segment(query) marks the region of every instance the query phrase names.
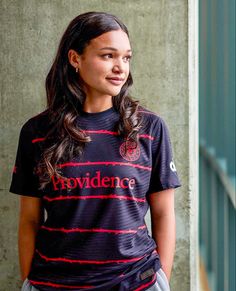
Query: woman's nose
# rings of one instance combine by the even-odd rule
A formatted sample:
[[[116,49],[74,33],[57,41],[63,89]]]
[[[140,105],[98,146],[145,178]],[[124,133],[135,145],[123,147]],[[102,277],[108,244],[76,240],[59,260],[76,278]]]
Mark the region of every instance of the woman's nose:
[[[125,69],[125,65],[122,60],[120,61],[116,61],[113,66],[113,72],[119,72],[119,73],[124,71]]]
[[[113,68],[113,72],[119,73],[123,71],[122,70],[119,65],[114,65]]]

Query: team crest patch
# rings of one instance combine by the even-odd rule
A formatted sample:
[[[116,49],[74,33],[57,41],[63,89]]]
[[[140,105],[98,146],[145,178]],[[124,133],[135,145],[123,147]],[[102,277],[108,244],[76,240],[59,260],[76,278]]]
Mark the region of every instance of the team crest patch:
[[[127,141],[122,143],[119,150],[120,154],[125,160],[130,161],[135,161],[139,159],[140,155],[140,148],[138,145],[135,149],[136,143],[131,141]],[[126,154],[125,152],[125,145],[126,143],[127,150]]]

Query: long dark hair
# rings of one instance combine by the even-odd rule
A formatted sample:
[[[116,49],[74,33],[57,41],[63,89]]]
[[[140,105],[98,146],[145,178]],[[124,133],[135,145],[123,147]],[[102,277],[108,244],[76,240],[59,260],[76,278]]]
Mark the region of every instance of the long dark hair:
[[[78,74],[69,62],[68,55],[68,50],[73,49],[81,55],[91,40],[107,32],[121,29],[129,36],[127,28],[116,16],[102,12],[89,12],[77,16],[72,20],[62,36],[56,56],[46,79],[47,109],[50,120],[50,128],[45,139],[52,142],[47,143],[37,167],[36,171],[39,177],[40,185],[41,190],[50,182],[52,176],[62,177],[60,170],[57,166],[58,162],[67,161],[74,157],[82,154],[85,144],[91,141],[90,137],[81,130],[75,122],[76,118],[80,115],[86,97],[85,93],[82,89],[82,83],[79,81]],[[136,147],[138,143],[138,132],[141,126],[141,119],[138,113],[138,108],[139,102],[133,100],[128,94],[128,90],[133,82],[130,72],[128,78],[117,96],[112,97],[113,107],[120,113],[120,119],[117,125],[117,131],[119,135],[124,137],[126,141],[133,141]]]

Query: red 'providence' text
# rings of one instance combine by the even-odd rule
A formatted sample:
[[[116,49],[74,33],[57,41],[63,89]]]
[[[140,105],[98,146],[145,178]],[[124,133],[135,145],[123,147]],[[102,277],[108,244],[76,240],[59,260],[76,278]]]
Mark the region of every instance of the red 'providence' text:
[[[67,189],[84,188],[114,188],[133,189],[135,184],[135,179],[126,177],[122,178],[115,176],[108,177],[108,176],[101,177],[101,173],[100,171],[96,171],[96,175],[92,177],[91,177],[89,172],[87,172],[85,176],[81,177],[72,177],[64,179],[60,178],[57,178],[53,176],[52,179],[53,188],[55,191]]]

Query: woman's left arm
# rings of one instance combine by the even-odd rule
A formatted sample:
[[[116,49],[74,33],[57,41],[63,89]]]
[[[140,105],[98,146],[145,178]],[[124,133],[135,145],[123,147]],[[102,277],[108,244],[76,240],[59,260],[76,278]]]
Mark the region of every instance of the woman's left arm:
[[[175,251],[176,231],[175,221],[174,198],[174,189],[168,189],[162,191],[150,194],[149,199],[151,216],[152,230],[152,236],[155,241],[157,245],[157,251],[160,257],[162,268],[166,275],[169,281],[170,279],[174,256]]]

